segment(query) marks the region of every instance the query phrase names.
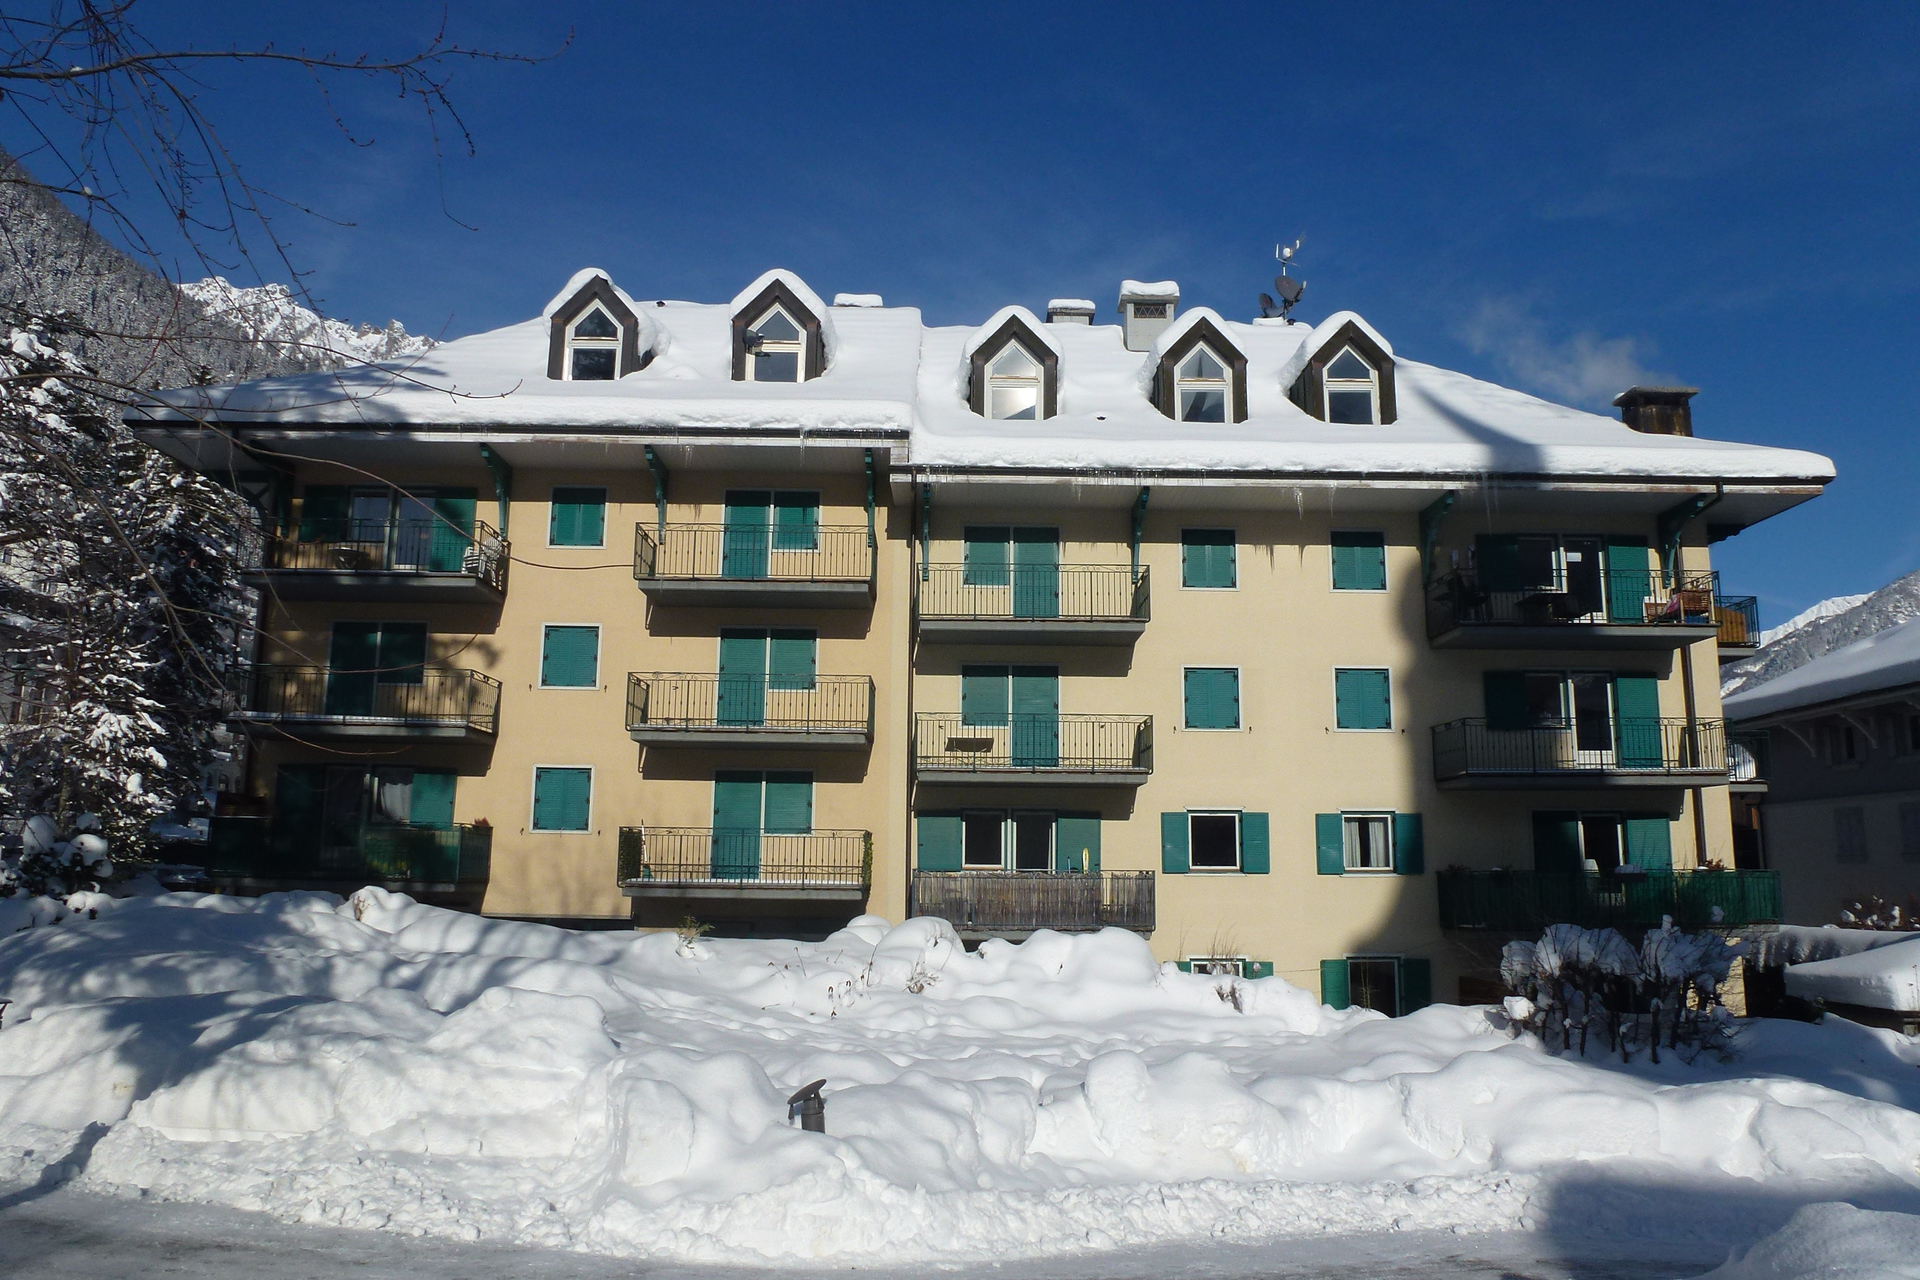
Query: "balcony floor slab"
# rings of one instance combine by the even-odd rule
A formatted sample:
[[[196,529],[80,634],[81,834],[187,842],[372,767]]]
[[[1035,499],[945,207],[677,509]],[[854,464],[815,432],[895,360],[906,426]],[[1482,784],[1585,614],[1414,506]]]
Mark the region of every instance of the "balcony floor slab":
[[[1717,625],[1661,624],[1603,624],[1564,623],[1535,625],[1491,623],[1458,624],[1429,638],[1434,649],[1468,650],[1513,649],[1623,651],[1673,651],[1718,636]]]
[[[830,608],[857,609],[870,607],[874,597],[872,582],[864,580],[830,581],[783,581],[712,579],[653,579],[640,579],[640,589],[657,605],[692,607]]]
[[[932,768],[921,766],[915,772],[919,782],[930,785],[1072,786],[1077,787],[1139,787],[1150,777],[1151,770],[1142,768],[1088,769],[1064,768]]]
[[[1489,771],[1439,779],[1436,786],[1447,791],[1498,790],[1578,790],[1653,789],[1727,785],[1728,777],[1724,770],[1640,772],[1628,770],[1612,771],[1593,770],[1530,773]]]
[[[642,745],[661,747],[788,747],[834,749],[863,749],[871,746],[871,732],[866,729],[800,729],[777,726],[696,726],[683,728],[662,726],[630,727],[628,732],[633,741]]]
[[[246,584],[284,599],[323,602],[397,602],[463,605],[496,605],[504,601],[504,591],[466,573],[264,569],[242,574]]]
[[[931,643],[1094,646],[1121,647],[1133,644],[1145,630],[1146,622],[1141,620],[1003,619],[962,619],[921,617],[918,626],[920,638]]]

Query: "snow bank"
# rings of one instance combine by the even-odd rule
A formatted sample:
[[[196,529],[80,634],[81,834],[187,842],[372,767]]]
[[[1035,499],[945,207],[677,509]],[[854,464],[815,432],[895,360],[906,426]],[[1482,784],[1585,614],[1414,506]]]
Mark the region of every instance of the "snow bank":
[[[1809,1000],[1815,999],[1888,1010],[1920,1011],[1920,937],[1904,934],[1904,940],[1889,945],[1809,963],[1789,966],[1784,974],[1787,994]]]
[[[1864,1210],[1842,1202],[1802,1206],[1785,1225],[1701,1280],[1799,1280],[1815,1276],[1830,1280],[1920,1280],[1920,1215]]]
[[[1870,1098],[1792,1079],[1639,1074],[1550,1057],[1484,1010],[1435,1007],[1401,1020],[1328,1008],[1280,979],[1249,981],[1178,973],[1125,931],[988,944],[969,954],[944,922],[861,919],[819,944],[584,933],[459,915],[369,888],[349,900],[299,893],[252,900],[183,894],[120,902],[108,915],[0,938],[0,990],[17,1002],[0,1035],[0,1176],[31,1178],[64,1159],[83,1189],[220,1203],[320,1222],[695,1262],[914,1262],[1062,1252],[1210,1236],[1229,1239],[1403,1228],[1498,1229],[1528,1220],[1556,1180],[1583,1171],[1715,1185],[1746,1179],[1828,1200],[1865,1192],[1920,1194],[1920,1121],[1895,1088]],[[826,1135],[789,1126],[786,1096],[826,1076]],[[1898,1058],[1892,1040],[1845,1038],[1858,1077]]]

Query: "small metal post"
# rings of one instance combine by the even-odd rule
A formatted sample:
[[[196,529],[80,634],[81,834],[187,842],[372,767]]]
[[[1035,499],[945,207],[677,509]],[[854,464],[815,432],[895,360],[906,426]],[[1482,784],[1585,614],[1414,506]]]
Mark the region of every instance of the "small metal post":
[[[820,1091],[827,1082],[824,1078],[805,1086],[790,1097],[788,1118],[790,1123],[797,1116],[803,1131],[825,1133],[824,1115],[825,1103]]]

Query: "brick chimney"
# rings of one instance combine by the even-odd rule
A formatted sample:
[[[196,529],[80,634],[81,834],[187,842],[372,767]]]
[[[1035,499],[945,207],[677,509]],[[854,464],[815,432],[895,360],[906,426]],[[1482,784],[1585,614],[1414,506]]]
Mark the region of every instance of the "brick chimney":
[[[1643,433],[1692,437],[1693,433],[1690,400],[1700,389],[1691,387],[1660,387],[1634,386],[1616,396],[1612,403],[1621,410],[1622,421],[1632,429]]]
[[[1180,295],[1178,283],[1172,281],[1150,282],[1127,280],[1122,283],[1119,299],[1119,309],[1123,320],[1124,345],[1127,350],[1141,352],[1149,350],[1160,333],[1172,323],[1176,313]]]

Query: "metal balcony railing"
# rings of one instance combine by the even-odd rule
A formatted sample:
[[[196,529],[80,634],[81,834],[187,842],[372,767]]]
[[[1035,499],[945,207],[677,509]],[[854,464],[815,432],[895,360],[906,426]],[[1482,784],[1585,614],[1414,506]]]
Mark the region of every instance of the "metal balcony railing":
[[[1747,648],[1760,644],[1760,632],[1757,597],[1723,595],[1716,593],[1714,597],[1714,617],[1718,625],[1718,642],[1721,646]]]
[[[1437,636],[1460,626],[1637,626],[1710,625],[1715,619],[1718,571],[1685,575],[1671,585],[1659,571],[1606,571],[1590,580],[1575,581],[1562,569],[1543,582],[1523,587],[1493,588],[1477,571],[1467,570],[1441,575],[1428,587],[1428,634]]]
[[[1073,873],[1069,872],[915,872],[912,879],[910,913],[943,918],[963,932],[1027,932],[1041,928],[1062,931],[1091,931],[1110,926],[1151,933],[1156,923],[1155,877],[1151,871]]]
[[[210,873],[216,877],[276,881],[357,881],[484,885],[490,875],[492,828],[457,824],[446,827],[366,824],[353,833],[349,844],[326,844],[322,830],[263,817],[217,817],[210,819],[207,854]]]
[[[347,724],[371,724],[427,728],[459,728],[486,733],[496,733],[500,690],[499,681],[476,671],[431,665],[382,671],[337,671],[318,665],[259,665],[239,671],[242,719]]]
[[[993,771],[1132,772],[1152,769],[1152,717],[1073,714],[1047,715],[1014,714],[1001,725],[970,725],[960,713],[917,713],[913,754],[917,771]]]
[[[869,831],[821,830],[802,833],[778,833],[746,828],[620,827],[618,838],[618,884],[624,889],[698,884],[783,886],[792,888],[865,889],[871,880],[873,838]]]
[[[465,575],[504,592],[511,544],[486,523],[475,521],[470,533],[438,520],[403,519],[363,520],[342,517],[307,520],[300,530],[275,536],[269,547],[267,566],[270,570],[421,575]]]
[[[664,531],[643,522],[635,527],[634,577],[641,582],[672,580],[815,583],[863,583],[872,581],[875,554],[867,526],[785,526],[709,524],[666,524]]]
[[[1603,873],[1472,870],[1453,868],[1436,873],[1442,927],[1532,934],[1556,922],[1591,928],[1641,929],[1658,927],[1666,916],[1684,929],[1730,928],[1781,920],[1780,875],[1772,871],[1704,870],[1655,870]]]
[[[953,621],[1003,621],[1050,620],[1096,622],[1147,622],[1149,615],[1148,571],[1123,565],[1010,566],[999,573],[1000,582],[978,582],[979,572],[961,564],[928,564],[925,579],[919,585],[919,612],[922,620]]]
[[[1491,729],[1484,719],[1463,719],[1436,726],[1432,729],[1435,775],[1438,780],[1479,775],[1724,774],[1728,768],[1724,724],[1720,720],[1648,719],[1616,719],[1596,741],[1569,724],[1511,729]]]
[[[708,673],[629,673],[626,723],[629,730],[719,730],[839,733],[872,733],[873,680],[866,676],[834,675],[803,677],[717,675]]]
[[[1729,778],[1732,783],[1755,785],[1764,783],[1769,778],[1770,740],[1766,731],[1728,731],[1728,746]]]

